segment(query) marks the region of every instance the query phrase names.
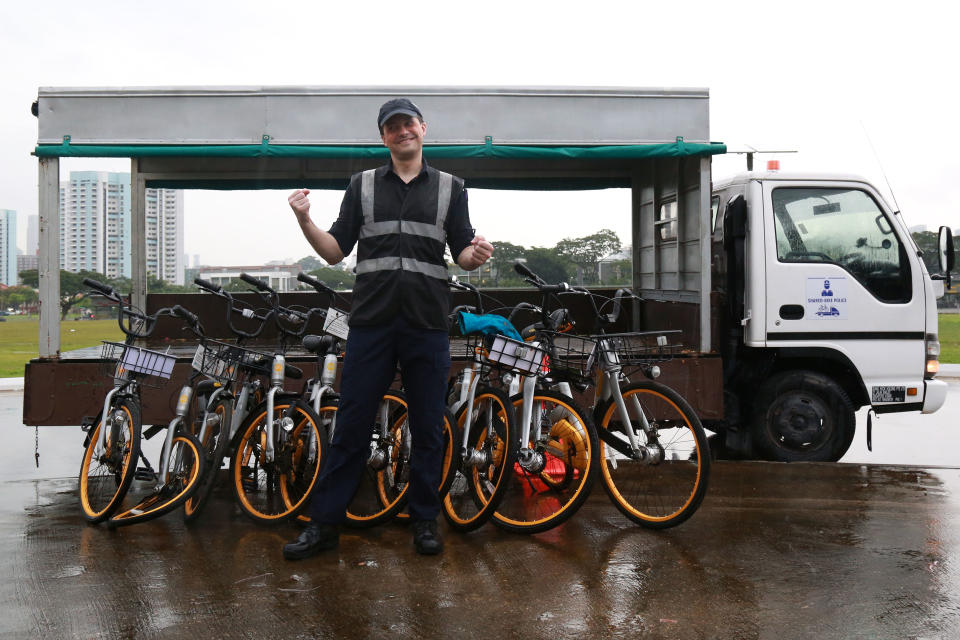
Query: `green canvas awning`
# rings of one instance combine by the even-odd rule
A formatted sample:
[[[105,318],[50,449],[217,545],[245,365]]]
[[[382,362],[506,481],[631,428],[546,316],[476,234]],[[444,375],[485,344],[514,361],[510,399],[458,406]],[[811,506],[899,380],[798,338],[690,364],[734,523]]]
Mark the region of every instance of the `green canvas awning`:
[[[257,145],[104,145],[71,144],[68,140],[58,145],[37,145],[34,155],[44,157],[209,158],[291,158],[337,160],[387,160],[389,151],[382,145],[347,146],[343,145],[275,145],[267,142]],[[554,146],[534,145],[496,145],[489,141],[481,145],[424,145],[424,156],[428,159],[486,160],[490,159],[539,160],[550,162],[567,160],[590,161],[624,161],[669,158],[691,158],[727,153],[723,143],[688,143],[679,138],[674,143],[639,145]],[[348,181],[344,179],[276,178],[266,176],[260,179],[248,177],[236,180],[225,178],[187,181],[183,179],[149,180],[147,186],[159,188],[184,188],[228,190],[306,187],[316,189],[343,189]],[[498,178],[473,177],[468,180],[470,187],[527,190],[573,190],[630,187],[628,177],[589,177],[539,178],[530,177]]]
[[[388,150],[383,146],[345,146],[273,145],[266,143],[255,145],[134,145],[120,146],[98,145],[76,145],[67,141],[58,145],[37,145],[34,154],[38,157],[154,157],[160,156],[257,158],[262,157],[315,158],[387,158]],[[594,159],[634,159],[702,156],[727,153],[723,143],[687,143],[679,138],[675,143],[642,145],[567,146],[545,146],[497,145],[490,143],[479,145],[464,145],[424,146],[424,155],[428,158],[441,158]]]

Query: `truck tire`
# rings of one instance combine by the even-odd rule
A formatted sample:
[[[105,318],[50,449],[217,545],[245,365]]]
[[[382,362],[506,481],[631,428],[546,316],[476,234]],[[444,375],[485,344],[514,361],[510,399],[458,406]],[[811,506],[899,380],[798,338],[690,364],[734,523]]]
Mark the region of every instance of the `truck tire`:
[[[785,462],[802,461],[837,461],[843,456],[852,441],[856,423],[853,406],[845,391],[831,378],[813,371],[798,370],[776,374],[761,386],[755,402],[751,422],[751,433],[755,447],[766,459]]]

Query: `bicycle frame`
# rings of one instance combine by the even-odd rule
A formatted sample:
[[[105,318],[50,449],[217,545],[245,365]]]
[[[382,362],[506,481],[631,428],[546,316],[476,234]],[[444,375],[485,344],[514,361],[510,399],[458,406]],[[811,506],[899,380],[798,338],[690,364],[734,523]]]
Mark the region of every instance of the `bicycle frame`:
[[[602,402],[612,398],[630,444],[630,451],[626,451],[619,442],[611,438],[605,438],[605,433],[597,433],[609,446],[608,457],[614,465],[613,450],[634,459],[651,464],[656,464],[662,461],[663,453],[660,448],[640,444],[635,430],[632,426],[634,422],[622,394],[620,382],[624,379],[629,382],[622,373],[622,367],[611,342],[601,338],[599,346],[600,357],[594,365],[595,369],[594,384],[595,390],[593,408],[597,407]],[[648,442],[655,434],[637,398],[631,397],[631,408],[640,423],[640,427],[647,436]]]

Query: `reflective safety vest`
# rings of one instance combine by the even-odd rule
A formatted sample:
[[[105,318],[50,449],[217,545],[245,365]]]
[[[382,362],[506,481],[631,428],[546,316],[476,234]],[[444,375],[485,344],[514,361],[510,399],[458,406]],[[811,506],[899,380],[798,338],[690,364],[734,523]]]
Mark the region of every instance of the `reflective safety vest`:
[[[400,312],[417,325],[428,328],[445,329],[449,303],[448,273],[444,255],[447,237],[446,223],[451,204],[461,193],[464,187],[462,179],[426,166],[425,173],[410,183],[408,191],[403,202],[393,201],[382,188],[387,176],[383,167],[362,172],[359,177],[362,224],[359,230],[352,325],[379,324],[388,321],[393,314]]]

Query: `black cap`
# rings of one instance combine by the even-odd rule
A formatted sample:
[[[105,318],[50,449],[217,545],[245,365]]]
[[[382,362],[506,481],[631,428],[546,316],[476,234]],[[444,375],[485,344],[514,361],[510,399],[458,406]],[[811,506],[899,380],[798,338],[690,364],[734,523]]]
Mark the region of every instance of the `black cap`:
[[[378,117],[378,129],[382,129],[385,122],[395,115],[400,114],[418,117],[422,122],[423,118],[421,111],[413,102],[406,98],[395,98],[386,102],[381,106]]]

